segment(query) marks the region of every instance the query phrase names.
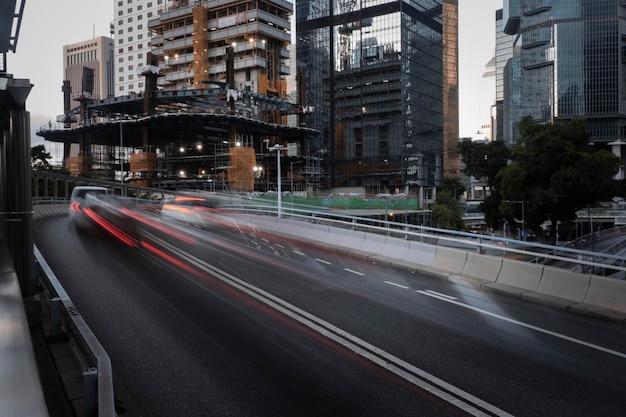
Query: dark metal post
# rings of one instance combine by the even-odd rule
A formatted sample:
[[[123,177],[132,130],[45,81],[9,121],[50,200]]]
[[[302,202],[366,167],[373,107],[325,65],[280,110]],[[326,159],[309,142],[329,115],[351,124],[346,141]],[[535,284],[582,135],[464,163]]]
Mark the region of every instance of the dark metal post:
[[[0,178],[0,205],[2,229],[1,236],[7,247],[13,259],[15,269],[23,296],[31,296],[34,290],[33,275],[33,217],[30,154],[31,149],[30,132],[30,115],[25,109],[25,103],[32,87],[28,79],[13,79],[10,74],[0,74],[0,123],[2,134]]]

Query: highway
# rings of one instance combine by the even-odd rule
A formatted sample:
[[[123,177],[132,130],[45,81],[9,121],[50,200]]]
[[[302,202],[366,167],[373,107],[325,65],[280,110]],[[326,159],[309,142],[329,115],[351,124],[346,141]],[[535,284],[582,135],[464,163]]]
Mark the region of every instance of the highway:
[[[35,229],[36,244],[110,356],[117,382],[133,400],[125,406],[139,416],[451,416],[464,415],[537,416],[622,416],[626,407],[626,328],[477,290],[470,285],[461,285],[371,263],[365,259],[283,237],[222,214],[204,215],[201,227],[185,227],[150,214],[126,212],[114,236],[100,228],[78,229],[64,217],[43,220]]]

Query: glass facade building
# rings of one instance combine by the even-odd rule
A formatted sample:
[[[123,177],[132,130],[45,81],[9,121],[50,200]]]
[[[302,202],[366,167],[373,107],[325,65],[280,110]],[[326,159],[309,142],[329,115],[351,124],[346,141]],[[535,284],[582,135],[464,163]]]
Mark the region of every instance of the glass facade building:
[[[503,12],[505,33],[516,36],[513,56],[508,66],[507,81],[507,97],[509,112],[505,117],[509,125],[505,132],[514,135],[517,130],[512,126],[524,115],[530,115],[537,121],[546,122],[577,117],[587,117],[592,142],[607,143],[626,138],[626,2],[614,0],[505,0]],[[514,143],[515,137],[505,139]]]
[[[458,104],[456,34],[457,1],[425,0],[335,0],[323,2],[316,0],[296,1],[296,26],[297,64],[306,81],[306,104],[314,107],[316,111],[306,117],[307,126],[321,131],[318,141],[309,144],[308,151],[326,161],[329,187],[366,187],[368,191],[391,193],[411,187],[432,187],[441,183],[443,176],[444,142],[444,116],[457,121],[446,125],[448,130],[456,128],[453,141],[458,141]],[[442,3],[447,3],[447,14],[455,13],[447,22],[454,29],[444,32],[444,7]],[[455,49],[444,58],[444,38]],[[450,99],[444,104],[444,87]]]

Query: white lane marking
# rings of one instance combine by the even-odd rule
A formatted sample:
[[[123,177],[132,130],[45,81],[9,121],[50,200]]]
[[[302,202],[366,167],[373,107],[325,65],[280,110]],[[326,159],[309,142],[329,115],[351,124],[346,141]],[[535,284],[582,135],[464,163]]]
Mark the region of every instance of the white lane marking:
[[[275,243],[274,245],[282,249],[283,249],[285,248],[286,247],[280,244]]]
[[[440,297],[444,297],[451,300],[456,300],[458,299],[454,297],[449,295],[440,293],[435,291],[430,290],[426,290],[426,292],[432,294],[436,295]],[[417,292],[421,292],[421,290],[417,290]]]
[[[316,261],[329,265],[332,263],[325,260],[317,258],[315,258]]]
[[[403,285],[389,281],[384,281],[384,283],[395,286],[400,288],[407,289],[410,287]]]
[[[526,323],[496,314],[449,298],[444,296],[439,296],[427,291],[418,290],[419,293],[434,298],[472,310],[510,323],[523,327],[561,339],[607,353],[622,358],[626,358],[626,353],[620,352],[597,345],[578,339],[542,328]]]
[[[239,290],[262,303],[288,316],[342,346],[413,384],[473,416],[486,416],[485,411],[493,415],[504,417],[513,417],[512,415],[481,399],[413,365],[350,333],[279,298],[189,254],[158,238],[151,236],[155,241],[159,241],[161,245],[179,256],[190,264],[202,270],[230,286]]]
[[[345,271],[362,276],[366,275],[365,274],[358,271],[353,270],[348,268],[344,268]]]
[[[305,254],[299,251],[295,250],[292,251],[292,252],[299,255],[306,256]]]

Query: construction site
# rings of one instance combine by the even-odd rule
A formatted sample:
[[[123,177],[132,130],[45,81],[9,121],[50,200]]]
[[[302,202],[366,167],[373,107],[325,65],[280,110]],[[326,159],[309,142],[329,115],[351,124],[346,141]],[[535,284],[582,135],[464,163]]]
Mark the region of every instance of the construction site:
[[[308,154],[308,143],[319,135],[318,131],[306,127],[307,106],[302,97],[304,77],[298,73],[297,100],[288,100],[286,77],[290,74],[289,55],[291,3],[277,1],[229,2],[178,1],[149,22],[151,36],[151,52],[137,74],[145,79],[145,91],[117,97],[97,98],[89,89],[89,81],[73,87],[67,80],[63,83],[64,114],[56,123],[40,128],[36,134],[49,141],[62,144],[64,165],[72,175],[86,175],[97,178],[130,182],[137,185],[174,187],[181,182],[198,184],[203,188],[260,191],[275,190],[279,176],[296,191],[313,193],[326,186],[321,160]],[[281,153],[282,168],[279,173],[276,151]],[[86,71],[84,77],[93,77],[93,72]],[[72,100],[81,104],[72,108]]]

